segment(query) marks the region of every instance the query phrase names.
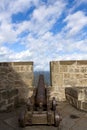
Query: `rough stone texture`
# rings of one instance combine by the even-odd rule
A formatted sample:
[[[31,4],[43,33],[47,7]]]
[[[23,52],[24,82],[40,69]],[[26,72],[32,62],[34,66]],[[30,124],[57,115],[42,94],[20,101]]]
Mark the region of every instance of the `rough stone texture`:
[[[57,101],[61,101],[61,92],[63,97],[62,96],[62,101],[63,100],[66,98],[63,99],[64,96],[65,98],[65,94],[64,92],[65,88],[61,87],[63,88],[56,86],[57,87],[49,86],[49,98],[51,102],[52,100],[52,98],[55,97]],[[63,94],[64,94],[64,95],[63,95]]]
[[[10,111],[11,110],[18,105],[18,100],[19,96],[18,89],[14,88],[10,88],[12,89],[0,89],[0,111]]]
[[[3,99],[7,99],[7,95],[8,97],[7,93],[8,89],[16,89],[17,87],[19,94],[19,101],[25,101],[28,96],[33,84],[33,62],[0,62],[0,89],[3,89],[7,91],[3,92]],[[8,95],[12,96],[13,92],[10,94]],[[0,97],[1,99],[1,95]]]
[[[65,91],[66,98],[70,104],[71,104],[77,108],[81,110],[87,111],[87,98],[86,94],[87,90],[87,87],[78,87],[74,88],[70,87],[71,88],[66,88]]]
[[[61,101],[65,99],[65,87],[75,87],[77,86],[82,87],[87,86],[87,61],[54,61],[50,62],[50,73],[51,81],[51,85],[54,89],[54,94],[56,89],[57,90],[56,95],[57,95],[57,99],[61,100]],[[52,95],[55,96],[55,94]]]

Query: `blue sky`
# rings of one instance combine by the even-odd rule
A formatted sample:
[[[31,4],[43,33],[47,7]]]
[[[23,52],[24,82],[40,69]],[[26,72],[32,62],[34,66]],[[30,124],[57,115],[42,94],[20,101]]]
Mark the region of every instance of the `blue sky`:
[[[33,61],[34,63],[34,70],[49,70],[49,63],[50,61],[61,60],[87,60],[87,0],[0,0],[0,60],[1,62],[6,61]]]

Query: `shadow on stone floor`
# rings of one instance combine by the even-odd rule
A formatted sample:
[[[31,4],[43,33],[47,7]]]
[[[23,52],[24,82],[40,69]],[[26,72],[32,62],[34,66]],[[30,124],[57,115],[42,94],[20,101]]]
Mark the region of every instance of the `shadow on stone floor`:
[[[53,126],[41,125],[39,125],[27,126],[24,128],[19,127],[18,123],[18,119],[15,115],[15,117],[13,117],[5,120],[3,121],[11,127],[17,130],[57,130],[59,129]]]
[[[59,129],[53,126],[37,125],[32,126],[28,126],[24,128],[20,128],[18,125],[18,115],[21,109],[15,111],[11,113],[7,113],[8,118],[6,117],[5,119],[3,116],[3,121],[0,117],[0,121],[1,119],[3,122],[2,126],[0,126],[0,129],[4,129],[2,128],[6,129],[7,128],[9,130],[87,130],[87,113],[82,111],[80,111],[70,105],[66,102],[60,102],[62,103],[58,103],[58,107],[57,107],[59,111],[62,116],[62,119],[63,117],[61,124],[60,122],[60,126]],[[74,116],[79,117],[77,118],[71,118]]]

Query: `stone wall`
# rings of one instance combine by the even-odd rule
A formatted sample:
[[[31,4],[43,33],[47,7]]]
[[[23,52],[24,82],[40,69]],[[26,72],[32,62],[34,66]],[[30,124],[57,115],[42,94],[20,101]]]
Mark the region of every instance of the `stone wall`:
[[[29,90],[32,90],[33,76],[33,62],[1,62],[0,65],[0,89],[3,89],[7,91],[10,89],[18,89],[19,95],[19,101],[27,100],[25,99],[30,95],[28,94],[32,91]]]
[[[18,106],[18,102],[19,96],[18,89],[14,88],[9,88],[11,89],[0,89],[0,111],[9,111],[13,109],[14,109],[14,107]]]
[[[50,73],[51,81],[52,91],[52,95],[57,95],[55,96],[59,99],[57,100],[65,100],[65,87],[73,87],[77,86],[82,87],[87,86],[87,61],[83,61],[85,60],[81,61],[54,61],[50,62]]]
[[[82,110],[87,111],[87,87],[67,87],[69,88],[65,88],[65,95],[68,102],[72,105],[78,109]]]

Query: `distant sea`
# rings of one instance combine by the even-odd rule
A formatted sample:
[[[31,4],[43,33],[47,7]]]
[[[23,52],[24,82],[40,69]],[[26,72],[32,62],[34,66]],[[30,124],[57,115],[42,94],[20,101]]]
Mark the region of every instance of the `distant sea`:
[[[34,84],[33,82],[34,86],[37,86],[40,73],[41,74],[45,75],[44,76],[44,80],[46,85],[49,86],[50,84],[50,72],[48,71],[35,71],[34,74]]]

